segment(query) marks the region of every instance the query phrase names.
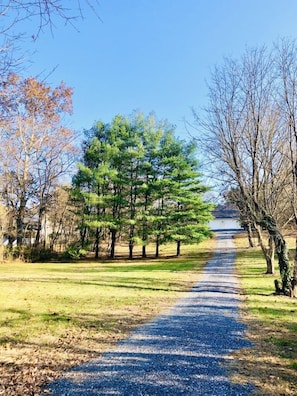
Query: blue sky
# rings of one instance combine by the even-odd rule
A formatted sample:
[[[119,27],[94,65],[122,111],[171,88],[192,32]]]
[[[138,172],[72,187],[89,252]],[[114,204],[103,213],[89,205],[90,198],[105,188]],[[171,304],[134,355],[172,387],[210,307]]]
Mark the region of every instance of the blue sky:
[[[198,109],[207,103],[206,81],[210,75],[210,69],[221,62],[224,56],[240,57],[246,47],[264,45],[271,46],[274,41],[281,37],[297,38],[297,0],[99,0],[98,12],[101,20],[97,18],[91,10],[85,7],[84,20],[76,22],[77,30],[57,22],[53,35],[48,31],[41,34],[37,41],[28,45],[28,49],[35,52],[31,57],[32,62],[28,74],[39,74],[46,75],[55,68],[54,72],[48,77],[48,83],[56,85],[62,80],[74,89],[74,112],[69,125],[79,131],[90,128],[97,119],[108,123],[117,114],[130,115],[135,109],[147,114],[154,110],[158,119],[166,119],[177,126],[177,135],[187,139],[188,135],[185,130],[183,120],[193,121],[191,107]]]

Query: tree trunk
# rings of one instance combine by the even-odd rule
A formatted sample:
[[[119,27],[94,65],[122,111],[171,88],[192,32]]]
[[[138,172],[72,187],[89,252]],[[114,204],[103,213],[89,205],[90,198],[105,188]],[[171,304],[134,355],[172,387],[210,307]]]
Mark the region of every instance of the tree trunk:
[[[110,252],[109,257],[112,259],[116,258],[115,257],[115,253],[116,237],[117,231],[113,229],[111,231],[111,239]]]
[[[16,218],[17,230],[17,246],[22,246],[23,242],[23,231],[24,227],[23,218],[21,216],[18,216],[17,220]]]
[[[40,207],[39,210],[38,216],[38,220],[37,231],[35,239],[34,246],[36,249],[39,246],[41,237],[42,224],[43,222],[45,211],[45,207]]]
[[[22,196],[20,199],[20,205],[19,209],[17,213],[16,223],[17,227],[17,246],[22,246],[23,242],[24,234],[24,222],[25,212],[26,202],[24,198]]]
[[[255,225],[258,241],[266,261],[266,274],[274,274],[275,270],[274,265],[274,257],[275,249],[273,237],[269,234],[268,249],[265,245],[262,234],[260,225]]]
[[[34,247],[36,248],[38,247],[40,242],[41,230],[42,226],[40,222],[41,221],[38,221],[37,230],[34,243]]]
[[[143,244],[142,249],[142,258],[146,258],[147,257],[146,250],[146,246],[147,245]]]
[[[294,263],[293,267],[292,282],[292,290],[291,297],[297,298],[297,239],[296,237],[295,246],[295,250]]]
[[[160,244],[159,235],[157,235],[156,239],[155,254],[155,258],[158,258],[159,256],[159,248]]]
[[[61,217],[58,224],[58,227],[55,227],[56,231],[54,232],[53,233],[51,238],[50,239],[50,250],[53,251],[54,251],[54,247],[61,233],[63,225],[62,223],[63,223],[62,217]]]
[[[129,259],[132,260],[133,258],[133,252],[134,242],[130,240],[129,243]]]
[[[281,288],[283,294],[288,295],[292,295],[292,287],[290,275],[290,265],[287,246],[285,241],[274,220],[271,216],[265,215],[262,222],[265,227],[268,231],[271,238],[273,238],[274,243],[276,251],[278,258],[279,269],[282,283]]]
[[[83,226],[80,230],[80,243],[81,247],[84,247],[86,241],[87,231],[88,231],[86,226]]]
[[[274,259],[275,251],[275,247],[273,238],[270,235],[268,243],[269,247],[267,250],[267,254],[266,259],[267,269],[266,274],[274,274],[275,272]]]
[[[253,235],[251,223],[248,223],[247,227],[247,231],[248,237],[249,247],[252,248],[255,246],[253,240]]]
[[[177,251],[176,256],[179,257],[181,252],[181,241],[177,241]]]
[[[143,226],[142,235],[142,258],[146,258],[147,256],[146,250],[147,238],[148,240],[147,231],[147,222],[144,222]],[[146,207],[145,205],[145,209],[146,211]]]
[[[95,258],[97,259],[99,258],[99,254],[100,238],[100,231],[98,227],[96,228],[95,241]]]
[[[134,225],[132,225],[131,227],[130,225],[129,241],[129,259],[133,259],[133,255],[134,241]]]
[[[276,250],[278,257],[280,273],[282,281],[282,292],[286,295],[291,295],[292,289],[291,285],[290,272],[290,265],[288,255],[288,251],[287,246],[285,241],[281,235],[276,235],[275,238]]]

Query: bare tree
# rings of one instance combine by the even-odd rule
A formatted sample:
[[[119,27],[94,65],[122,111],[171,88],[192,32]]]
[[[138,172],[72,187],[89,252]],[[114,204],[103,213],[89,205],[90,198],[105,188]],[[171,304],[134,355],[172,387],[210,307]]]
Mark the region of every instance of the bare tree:
[[[209,105],[206,110],[206,117],[202,120],[195,114],[196,119],[200,127],[200,141],[216,165],[216,169],[229,186],[239,189],[242,200],[245,204],[245,212],[257,229],[261,238],[260,227],[264,228],[269,232],[270,242],[267,248],[261,244],[267,263],[267,272],[273,272],[273,250],[271,243],[272,239],[276,248],[282,281],[282,291],[288,295],[291,288],[290,267],[286,243],[281,231],[281,226],[285,221],[279,214],[285,213],[282,206],[288,207],[288,174],[290,170],[290,164],[287,157],[283,156],[284,147],[289,146],[282,126],[275,82],[275,63],[272,54],[264,48],[246,50],[244,55],[239,61],[229,58],[225,59],[222,67],[218,67],[214,70],[209,88]]]

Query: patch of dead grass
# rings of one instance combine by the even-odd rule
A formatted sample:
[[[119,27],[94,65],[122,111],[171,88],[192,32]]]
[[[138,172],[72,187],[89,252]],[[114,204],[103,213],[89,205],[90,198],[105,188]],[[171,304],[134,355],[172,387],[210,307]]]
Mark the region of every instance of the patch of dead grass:
[[[125,337],[131,329],[131,325],[120,323],[110,331],[100,331],[93,329],[88,331],[74,328],[71,329],[59,339],[52,339],[52,342],[40,344],[38,339],[36,344],[19,343],[15,344],[7,344],[0,348],[0,376],[1,380],[0,389],[0,394],[7,395],[15,395],[19,396],[28,395],[36,396],[41,394],[41,387],[59,377],[63,371],[87,361],[97,356],[113,346],[116,342]]]
[[[290,366],[292,360],[281,357],[279,348],[272,342],[269,339],[275,336],[282,336],[278,332],[277,328],[273,331],[270,326],[266,326],[259,322],[259,318],[253,318],[247,311],[243,316],[243,320],[248,326],[247,338],[253,343],[253,347],[240,350],[233,353],[229,363],[232,381],[239,383],[251,383],[257,388],[253,393],[254,396],[295,396],[297,393],[297,371]]]
[[[138,306],[126,306],[125,311],[114,315],[103,318],[100,326],[96,323],[88,328],[82,327],[69,326],[66,332],[62,333],[59,337],[42,334],[33,342],[8,342],[0,346],[0,395],[19,396],[32,395],[36,396],[41,394],[41,387],[59,377],[66,370],[96,357],[105,351],[111,348],[120,340],[124,338],[137,326],[152,318],[172,305],[176,301],[176,296],[169,295],[160,298],[157,304],[154,299],[151,303],[145,301],[146,309],[142,310],[140,300]]]

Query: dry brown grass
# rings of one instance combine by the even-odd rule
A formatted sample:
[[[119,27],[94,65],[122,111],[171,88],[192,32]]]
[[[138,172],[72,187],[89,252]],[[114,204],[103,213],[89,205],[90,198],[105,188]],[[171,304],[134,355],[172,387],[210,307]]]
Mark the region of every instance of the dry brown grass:
[[[230,369],[234,371],[231,377],[233,381],[243,383],[251,383],[255,385],[256,389],[253,393],[254,396],[296,396],[297,392],[297,372],[295,368],[290,367],[290,361],[280,355],[280,350],[274,343],[269,341],[265,336],[268,332],[269,337],[280,336],[279,332],[273,333],[271,327],[265,328],[265,326],[260,324],[258,319],[252,319],[249,313],[243,316],[243,320],[247,324],[249,329],[247,333],[248,338],[254,345],[254,347],[241,350],[234,353],[230,364]]]

